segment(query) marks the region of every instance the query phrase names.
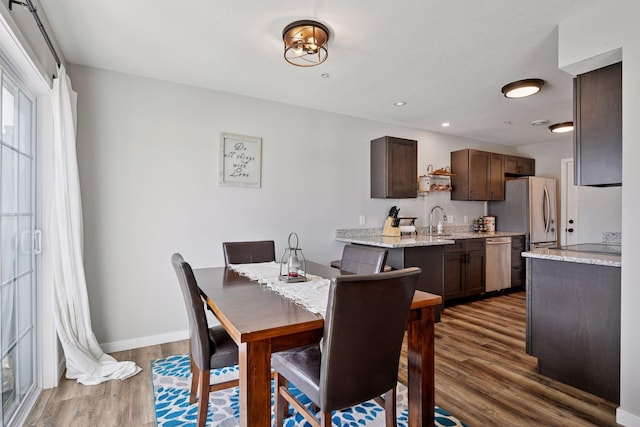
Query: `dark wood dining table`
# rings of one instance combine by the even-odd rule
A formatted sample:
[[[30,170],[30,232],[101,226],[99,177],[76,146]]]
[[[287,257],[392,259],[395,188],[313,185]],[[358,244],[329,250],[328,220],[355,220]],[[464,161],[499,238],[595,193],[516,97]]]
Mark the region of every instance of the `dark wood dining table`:
[[[240,406],[240,426],[271,426],[271,353],[318,342],[323,334],[323,318],[264,286],[225,267],[195,269],[194,273],[200,288],[206,297],[207,303],[223,326],[239,346]],[[413,427],[426,427],[434,425],[434,331],[435,309],[441,302],[442,297],[416,290],[407,327],[408,353],[408,391],[409,425]],[[340,270],[323,265],[306,261],[307,273],[330,279],[341,274]]]

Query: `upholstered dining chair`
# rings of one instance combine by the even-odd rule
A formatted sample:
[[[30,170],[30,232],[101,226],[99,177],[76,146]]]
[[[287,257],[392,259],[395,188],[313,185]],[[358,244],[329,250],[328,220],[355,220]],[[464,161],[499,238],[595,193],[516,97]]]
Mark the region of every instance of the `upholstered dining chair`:
[[[239,385],[239,380],[234,380],[210,385],[210,370],[233,365],[238,363],[238,347],[222,326],[208,327],[203,300],[193,272],[190,266],[179,253],[175,253],[171,258],[185,302],[189,322],[190,344],[190,365],[192,376],[189,404],[193,404],[198,399],[197,427],[205,427],[208,409],[209,393],[215,391]]]
[[[369,246],[348,244],[344,246],[340,266],[340,271],[358,274],[369,274],[382,272],[384,268],[388,253],[387,249]]]
[[[275,261],[275,245],[273,240],[266,240],[262,241],[222,242],[226,267],[230,264],[245,264]]]
[[[373,399],[385,407],[386,427],[396,426],[396,390],[400,352],[412,300],[421,270],[415,267],[368,275],[342,275],[331,281],[321,349],[317,344],[279,352],[272,355],[272,366],[275,371],[275,426],[280,427],[290,404],[314,426],[330,427],[332,411],[345,408]],[[287,388],[290,381],[319,409],[319,419],[298,401]]]

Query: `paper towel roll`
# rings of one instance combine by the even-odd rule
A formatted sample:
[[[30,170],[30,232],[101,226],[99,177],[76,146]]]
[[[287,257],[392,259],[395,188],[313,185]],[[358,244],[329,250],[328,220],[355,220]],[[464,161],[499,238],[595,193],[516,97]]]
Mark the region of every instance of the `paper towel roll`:
[[[402,233],[412,233],[416,231],[416,227],[412,225],[401,225],[399,226],[401,234]]]

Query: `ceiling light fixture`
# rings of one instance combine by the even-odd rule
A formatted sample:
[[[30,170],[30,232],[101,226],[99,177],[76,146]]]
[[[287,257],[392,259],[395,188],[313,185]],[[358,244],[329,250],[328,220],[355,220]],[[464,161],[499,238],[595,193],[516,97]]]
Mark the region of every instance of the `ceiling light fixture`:
[[[539,120],[535,120],[531,122],[531,125],[534,126],[541,126],[546,125],[550,122],[549,121],[545,119],[541,119]]]
[[[554,133],[564,133],[569,132],[574,130],[574,127],[573,122],[565,122],[563,123],[559,123],[549,126],[550,131]]]
[[[314,66],[322,63],[327,59],[328,53],[328,48],[329,32],[328,28],[319,22],[308,20],[300,20],[287,25],[284,29],[282,35],[284,43],[284,57],[286,61],[294,65],[304,67]]]
[[[404,101],[399,101],[394,103],[394,105],[397,107],[405,106],[407,103]]]
[[[451,124],[448,122],[444,122],[440,125],[443,127],[450,127]]]
[[[540,79],[527,79],[523,80],[517,81],[508,84],[502,87],[502,92],[506,98],[521,98],[529,96],[535,94],[540,91],[544,84],[544,80]]]

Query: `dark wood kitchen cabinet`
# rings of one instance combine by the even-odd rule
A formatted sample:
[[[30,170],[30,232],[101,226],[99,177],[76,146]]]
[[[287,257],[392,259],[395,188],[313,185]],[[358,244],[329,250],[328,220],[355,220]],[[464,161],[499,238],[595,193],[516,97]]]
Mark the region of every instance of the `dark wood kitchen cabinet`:
[[[527,353],[538,358],[538,371],[542,374],[616,403],[620,402],[620,345],[621,293],[621,267],[597,265],[533,258],[527,258],[530,269],[526,292],[527,304]]]
[[[510,176],[535,176],[535,159],[509,155],[504,155],[504,171],[505,175]]]
[[[579,75],[574,80],[574,180],[576,185],[589,186],[620,186],[622,182],[622,63],[617,63],[612,65]]]
[[[385,136],[371,141],[371,198],[417,198],[417,141],[389,136]]]
[[[444,307],[443,274],[444,245],[435,245],[431,246],[422,246],[398,248],[390,248],[388,254],[386,264],[394,269],[399,269],[411,267],[417,267],[421,268],[423,272],[418,279],[417,289],[434,294],[439,295],[443,297],[443,302],[437,307],[436,314],[436,320],[439,321],[441,311]]]
[[[504,155],[500,154],[471,149],[467,149],[451,152],[451,166],[452,172],[456,175],[451,178],[451,183],[453,187],[451,194],[451,200],[470,200],[477,201],[504,200]]]
[[[470,239],[456,240],[454,245],[446,245],[444,249],[444,302],[460,298],[479,294],[485,291],[485,238],[479,238],[477,239]]]
[[[511,287],[520,287],[525,285],[525,273],[526,271],[525,262],[521,254],[525,251],[525,236],[512,236],[511,247]]]

